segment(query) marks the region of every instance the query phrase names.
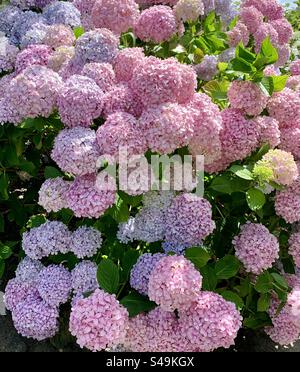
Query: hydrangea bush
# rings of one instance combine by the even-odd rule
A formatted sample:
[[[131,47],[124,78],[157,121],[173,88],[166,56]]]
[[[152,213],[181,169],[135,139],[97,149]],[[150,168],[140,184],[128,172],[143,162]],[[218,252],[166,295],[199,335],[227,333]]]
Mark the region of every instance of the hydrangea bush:
[[[154,1],[146,0],[76,0],[72,1],[32,0],[13,1],[0,9],[0,193],[1,201],[0,232],[5,233],[0,245],[0,276],[5,280],[5,303],[12,316],[15,327],[22,336],[39,340],[72,335],[79,346],[94,351],[123,349],[131,351],[206,352],[233,346],[238,335],[244,329],[263,329],[275,343],[287,345],[300,337],[300,150],[300,63],[290,46],[294,29],[284,16],[284,8],[275,0],[243,0],[238,8],[234,1],[184,0]],[[148,191],[130,184],[126,192],[120,188],[103,189],[98,177],[105,175],[109,182],[121,178],[122,158],[118,158],[119,150],[125,146],[131,155],[149,160],[153,154],[166,157],[192,155],[191,168],[204,184],[204,194],[199,195],[193,183],[181,189]],[[199,172],[195,160],[198,155],[204,156],[203,172]],[[157,178],[164,183],[165,175],[162,167]],[[117,175],[110,173],[116,162]]]

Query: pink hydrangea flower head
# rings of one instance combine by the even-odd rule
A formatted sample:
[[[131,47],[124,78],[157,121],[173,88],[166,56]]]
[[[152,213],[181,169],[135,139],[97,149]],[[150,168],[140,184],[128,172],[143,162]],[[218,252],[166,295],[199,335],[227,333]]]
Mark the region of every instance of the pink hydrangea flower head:
[[[288,223],[294,223],[300,221],[300,192],[297,192],[291,187],[276,193],[275,202],[275,206],[276,214],[284,219]]]
[[[190,21],[196,21],[200,16],[204,15],[204,5],[202,0],[179,0],[175,6],[174,5],[174,10],[177,20],[185,22]]]
[[[69,252],[69,245],[71,234],[66,225],[61,222],[55,221],[47,221],[47,222],[23,234],[22,247],[26,254],[31,258],[35,260],[41,259],[50,255],[55,255],[59,253],[65,253]]]
[[[279,68],[285,66],[285,65],[290,59],[291,53],[291,49],[289,45],[287,44],[283,44],[285,45],[279,45],[277,48],[278,56],[278,60],[275,64],[275,67]]]
[[[114,86],[116,82],[116,78],[115,73],[111,64],[105,63],[89,63],[84,66],[82,71],[81,74],[88,77],[96,82],[96,83],[103,92],[106,93]]]
[[[113,87],[103,98],[103,114],[106,119],[108,116],[114,114],[118,112],[125,112],[132,115],[137,118],[140,117],[144,108],[143,102],[127,84],[118,84]]]
[[[287,127],[292,127],[296,120],[300,121],[300,95],[290,89],[286,88],[282,92],[274,93],[270,100],[267,107],[270,115],[271,116],[278,120],[280,124],[280,128]]]
[[[255,119],[255,122],[260,132],[260,145],[268,144],[271,148],[274,148],[278,146],[280,142],[280,138],[281,134],[279,128],[279,124],[277,120],[271,117],[265,116],[260,116]]]
[[[6,105],[11,110],[9,113],[10,118],[13,123],[17,124],[26,118],[35,118],[39,116],[48,117],[52,114],[56,106],[58,93],[62,88],[62,81],[58,74],[43,66],[33,66],[28,68],[11,80],[7,87],[6,93],[4,97],[4,106]]]
[[[258,116],[266,107],[268,101],[268,97],[262,91],[259,86],[252,82],[248,81],[235,81],[231,83],[228,93],[228,96],[230,104],[233,109],[237,109],[243,112],[248,115],[254,116]]]
[[[114,59],[118,53],[119,41],[117,37],[108,29],[103,28],[101,29],[96,29],[85,33],[77,39],[75,50],[76,56],[80,59],[86,63],[94,62],[103,63],[112,63]]]
[[[269,37],[271,42],[274,47],[277,47],[279,44],[279,36],[275,28],[269,23],[263,23],[257,30],[254,35],[255,43],[255,49],[256,53],[260,52],[263,41],[268,37]]]
[[[136,48],[126,48],[119,52],[114,61],[113,64],[116,76],[118,82],[129,82],[132,78],[135,70],[143,61],[145,57],[144,52],[142,48]]]
[[[286,83],[286,88],[288,88],[292,90],[297,91],[299,92],[300,88],[300,75],[293,75],[289,77]]]
[[[296,232],[292,234],[289,240],[289,254],[292,256],[297,267],[300,267],[300,233],[298,232]]]
[[[50,265],[42,270],[39,274],[37,282],[37,289],[41,297],[45,302],[51,306],[57,307],[67,302],[71,294],[72,286],[71,280],[71,276],[70,272],[61,265]]]
[[[88,128],[78,127],[70,129],[65,129],[59,133],[55,140],[54,147],[51,154],[51,157],[64,172],[69,173],[75,176],[80,176],[96,172],[97,168],[97,161],[99,156],[99,152],[96,140],[96,132]]]
[[[177,22],[174,13],[170,7],[161,5],[157,5],[149,8],[143,11],[137,21],[134,27],[134,32],[137,37],[143,41],[147,42],[160,43],[170,40],[177,32]]]
[[[47,66],[48,62],[49,59],[52,53],[52,50],[46,45],[33,45],[29,46],[18,54],[16,60],[15,66],[17,73],[19,73],[25,70],[26,68],[34,65]]]
[[[68,64],[69,60],[70,62],[74,56],[75,52],[75,51],[74,47],[69,47],[61,46],[56,49],[49,58],[47,67],[51,69],[56,72],[60,72],[61,69]]]
[[[49,26],[46,32],[45,36],[43,40],[43,43],[54,49],[55,49],[62,46],[72,46],[74,43],[76,39],[74,34],[71,28],[67,26],[63,25],[51,25],[53,26]]]
[[[60,177],[52,179],[48,179],[43,183],[39,192],[39,197],[38,204],[42,206],[48,213],[53,212],[57,212],[63,209],[68,207],[66,203],[65,197],[70,185],[70,182],[64,180]]]
[[[93,174],[87,175],[76,178],[72,184],[68,192],[66,197],[69,208],[73,211],[76,217],[98,218],[104,214],[106,210],[114,204],[116,199],[116,195],[115,191],[105,190],[97,190],[96,185],[96,176]]]
[[[134,352],[170,352],[187,351],[185,340],[178,332],[178,321],[174,313],[164,311],[164,310],[158,307],[146,314],[141,314],[129,320],[129,326],[126,338],[125,345],[128,349]]]
[[[299,286],[292,289],[291,293],[289,293],[288,298],[287,305],[290,311],[291,317],[294,324],[298,327],[299,327],[299,335],[300,333],[300,288]]]
[[[271,65],[267,66],[264,70],[264,76],[278,76],[280,75],[280,71],[279,69],[274,66],[276,65]]]
[[[157,303],[164,311],[172,311],[176,310],[181,311],[187,310],[201,289],[202,283],[202,276],[196,269],[193,264],[182,256],[177,256],[175,255],[163,257],[154,267],[150,274],[148,288],[148,293],[149,299]]]
[[[98,288],[97,275],[97,265],[95,262],[84,260],[77,264],[71,273],[72,287],[76,295],[77,294],[82,294],[96,290]]]
[[[277,299],[273,299],[269,311],[272,320],[273,326],[265,328],[265,331],[273,341],[283,346],[288,345],[298,340],[300,332],[300,327],[295,324],[293,315],[291,314],[291,310],[288,304],[281,310],[279,314],[277,314],[277,310],[280,303]]]
[[[204,239],[212,233],[215,228],[215,224],[212,218],[212,208],[209,202],[206,200],[193,194],[186,193],[176,197],[167,211],[166,220],[166,232],[165,237],[167,241],[182,244],[190,244],[190,246],[196,246],[201,243]]]
[[[292,154],[282,150],[274,149],[276,150],[271,150],[266,154],[265,154],[261,160],[257,162],[254,168],[254,173],[257,166],[258,167],[264,167],[272,171],[272,176],[269,180],[275,182],[280,185],[289,186],[298,178],[299,174],[297,165]]]
[[[98,251],[101,247],[102,243],[102,237],[100,231],[94,228],[85,226],[81,226],[74,232],[73,232],[70,243],[70,250],[79,258],[86,258],[93,257]]]
[[[268,229],[263,224],[248,223],[242,226],[239,236],[234,238],[233,243],[236,253],[237,258],[244,264],[246,271],[259,275],[265,270],[271,267],[274,262],[279,258],[279,244],[276,237],[270,233]]]
[[[82,348],[85,347],[93,351],[100,351],[104,349],[122,344],[125,340],[128,323],[128,313],[126,309],[120,305],[114,295],[111,295],[97,288],[96,291],[88,298],[78,300],[72,308],[70,319],[70,331],[72,335],[76,337],[78,343]]]
[[[34,260],[26,256],[19,264],[16,270],[16,278],[23,283],[29,283],[36,284],[37,279],[40,272],[44,267],[42,263],[40,261]]]
[[[138,4],[133,0],[96,0],[94,6],[92,10],[92,17],[93,25],[97,28],[106,28],[112,31],[117,34],[120,34],[127,31],[134,26],[138,19],[140,14]]]
[[[293,29],[291,25],[288,21],[287,19],[283,18],[282,19],[278,19],[271,22],[271,24],[276,31],[277,31],[279,44],[281,44],[281,45],[289,43],[293,35]]]
[[[59,330],[59,312],[57,307],[50,306],[45,302],[36,294],[27,297],[25,300],[18,304],[12,314],[13,323],[18,333],[27,338],[32,338],[38,341],[42,341],[46,339],[54,337]]]
[[[158,106],[154,106],[143,112],[138,124],[145,136],[148,146],[153,152],[157,152],[161,154],[167,154],[171,153],[177,149],[187,145],[192,137],[193,133],[193,118],[190,111],[183,106],[171,103]]]
[[[298,60],[297,60],[291,63],[290,67],[290,71],[293,76],[295,76],[296,74],[296,76],[300,75],[300,59]]]
[[[243,22],[238,22],[234,28],[231,31],[227,32],[229,46],[231,47],[235,47],[241,42],[242,42],[244,46],[248,46],[249,40],[250,35],[247,26],[242,23]]]
[[[138,126],[135,117],[124,112],[117,112],[109,116],[104,124],[97,129],[97,141],[101,155],[109,155],[117,159],[121,148],[126,148],[128,156],[137,155],[143,155],[147,150],[146,136],[144,133],[143,129]]]
[[[62,122],[68,127],[71,128],[79,126],[88,127],[92,124],[92,121],[100,116],[102,111],[102,105],[103,93],[96,83],[91,79],[84,76],[72,75],[65,83],[58,96],[58,107]]]
[[[19,279],[20,278],[16,278],[10,280],[5,288],[4,301],[6,309],[10,311],[14,311],[18,304],[25,300],[30,294],[35,293],[35,288],[33,284],[34,283],[24,282]]]
[[[284,151],[292,153],[294,157],[296,160],[300,160],[300,148],[299,144],[300,138],[300,122],[298,122],[296,127],[287,128],[281,129],[281,136],[280,149],[284,150]]]
[[[222,155],[223,161],[229,164],[232,162],[243,159],[249,155],[257,147],[259,138],[259,134],[258,130],[256,126],[252,120],[247,120],[239,110],[231,109],[226,109],[222,111],[223,126],[220,133],[220,137],[222,146]]]
[[[74,75],[81,75],[85,62],[75,55],[75,49],[72,57],[70,59],[67,55],[65,63],[62,64],[59,73],[59,74],[65,82],[66,81],[71,77]]]
[[[263,14],[256,8],[253,6],[249,6],[251,7],[243,7],[240,12],[240,19],[242,23],[246,25],[248,29],[251,34],[254,34],[263,22],[264,18]]]
[[[233,345],[238,332],[242,325],[242,318],[239,312],[236,308],[235,304],[224,299],[216,293],[204,291],[200,293],[187,311],[181,312],[179,318],[180,332],[189,340],[195,351],[209,352],[221,347],[228,348]]]
[[[153,105],[171,102],[186,103],[191,100],[195,92],[197,85],[197,77],[195,71],[189,66],[181,64],[174,58],[170,58],[165,60],[161,60],[154,57],[147,57],[134,71],[134,75],[130,83],[130,85],[134,92],[142,101],[144,105],[148,107]]]
[[[189,142],[189,149],[192,155],[196,156],[199,155],[205,155],[205,164],[210,164],[221,156],[221,143],[219,135],[222,125],[222,118],[220,110],[217,105],[216,106],[206,94],[196,93],[188,106],[188,108],[193,116],[194,128],[193,136]]]
[[[242,8],[252,6],[259,10],[268,20],[272,20],[281,19],[284,17],[284,9],[280,4],[279,5],[277,0],[263,0],[265,1],[257,0],[244,0],[242,4]]]

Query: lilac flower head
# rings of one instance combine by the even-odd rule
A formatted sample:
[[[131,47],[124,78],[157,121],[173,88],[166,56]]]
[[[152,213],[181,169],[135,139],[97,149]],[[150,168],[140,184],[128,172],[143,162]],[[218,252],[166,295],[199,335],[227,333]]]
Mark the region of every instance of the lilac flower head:
[[[16,7],[12,6],[5,6],[0,9],[0,31],[4,33],[7,37],[10,37],[11,35],[12,30],[15,23],[21,16],[22,13],[20,9]]]
[[[15,46],[10,43],[8,38],[4,37],[0,37],[0,73],[13,71],[12,70],[14,69],[15,63],[19,49]]]
[[[61,265],[50,265],[42,270],[39,274],[37,288],[40,295],[43,300],[48,304],[52,306],[56,307],[67,302],[70,296],[72,288],[71,277],[70,272]]]
[[[82,294],[96,290],[98,288],[97,275],[97,264],[91,261],[86,260],[81,262],[75,266],[71,273],[72,285],[73,291],[74,289],[75,294]]]
[[[75,232],[73,232],[70,244],[70,249],[78,258],[93,257],[101,247],[102,243],[102,237],[100,232],[94,228],[83,226],[78,228]]]
[[[103,92],[106,93],[114,86],[116,82],[116,78],[115,73],[111,64],[107,63],[87,63],[84,67],[82,71],[82,75],[86,76],[95,81],[96,83]]]
[[[194,68],[197,74],[198,78],[205,81],[209,81],[213,79],[218,73],[218,60],[217,56],[210,55],[206,55],[203,59],[203,61],[199,64],[194,66]]]
[[[97,170],[97,160],[99,156],[99,151],[97,145],[95,131],[88,128],[78,127],[70,129],[66,129],[60,132],[55,140],[54,147],[51,154],[52,158],[63,171],[71,174],[77,176],[93,173]]]
[[[6,309],[13,312],[17,306],[19,304],[23,301],[30,295],[35,292],[35,288],[33,284],[33,283],[26,282],[22,282],[19,278],[14,278],[16,279],[11,279],[8,283],[5,289],[4,301]]]
[[[94,62],[103,63],[112,63],[118,52],[119,41],[117,37],[110,31],[106,29],[97,29],[92,31],[87,32],[80,37],[77,41],[75,50],[78,57],[86,63]]]
[[[30,258],[35,259],[41,259],[50,255],[54,255],[60,253],[66,253],[69,251],[69,247],[71,234],[66,225],[61,222],[55,221],[48,221],[40,226],[29,231],[24,233],[22,242],[24,251]]]
[[[46,7],[44,8],[43,12],[43,16],[46,20],[48,24],[52,25],[59,24],[67,25],[73,27],[79,27],[81,24],[80,16],[80,12],[71,2],[65,1],[56,1],[51,3]]]
[[[46,32],[49,26],[43,23],[40,22],[35,24],[23,35],[21,39],[20,46],[22,49],[26,48],[31,45],[38,45],[43,44],[43,41],[46,34]]]
[[[152,254],[148,253],[144,253],[146,254],[141,255],[136,263],[133,267],[131,271],[130,278],[130,284],[132,288],[133,288],[143,295],[148,295],[148,291],[149,279],[151,273],[155,266],[165,255],[161,253]]]
[[[32,26],[38,23],[45,23],[45,20],[41,14],[36,13],[32,11],[27,11],[20,14],[20,15],[15,21],[11,30],[10,39],[14,44],[19,45],[22,39],[22,38],[26,33],[28,31],[32,28]]]
[[[18,333],[27,338],[32,338],[39,341],[54,337],[57,332],[58,332],[59,328],[58,320],[59,316],[59,312],[57,308],[49,305],[45,302],[36,294],[28,297],[18,305],[12,314],[13,323]]]
[[[188,244],[180,244],[172,242],[163,242],[162,245],[162,247],[164,251],[166,254],[170,253],[174,253],[178,255],[182,255],[185,251],[186,249],[190,247],[190,245]]]
[[[16,270],[16,278],[22,282],[25,283],[25,282],[30,283],[36,283],[38,276],[40,272],[44,267],[42,263],[40,261],[31,259],[30,257],[26,256],[19,264]]]

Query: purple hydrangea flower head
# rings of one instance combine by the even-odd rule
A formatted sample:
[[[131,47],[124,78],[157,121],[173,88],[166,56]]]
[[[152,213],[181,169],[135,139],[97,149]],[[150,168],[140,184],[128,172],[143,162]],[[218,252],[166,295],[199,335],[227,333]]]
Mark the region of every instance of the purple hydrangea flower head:
[[[78,127],[70,129],[66,129],[60,132],[55,140],[54,147],[51,154],[52,158],[63,171],[71,174],[77,176],[93,173],[97,170],[97,160],[99,156],[99,151],[97,145],[95,131],[88,128]]]
[[[86,63],[94,62],[103,63],[112,63],[118,52],[119,42],[118,38],[109,30],[105,29],[97,29],[92,31],[87,32],[80,37],[78,39],[76,43],[76,56]]]
[[[65,253],[69,252],[69,248],[71,233],[68,229],[66,225],[61,222],[55,221],[49,221],[36,228],[34,228],[29,231],[24,233],[22,242],[24,251],[30,258],[35,259],[41,259],[50,255],[55,255],[59,253]]]
[[[74,232],[73,232],[70,245],[70,250],[79,258],[83,258],[87,257],[88,258],[94,256],[101,247],[102,243],[102,238],[101,234],[97,229],[90,227],[85,226],[81,226]]]
[[[28,31],[36,24],[39,23],[44,23],[46,22],[42,15],[34,12],[32,11],[25,11],[27,12],[22,12],[20,15],[15,21],[11,30],[10,39],[13,44],[19,45],[21,42],[22,38],[26,33]]]
[[[97,275],[97,264],[91,261],[85,260],[75,266],[71,273],[72,285],[75,294],[79,294],[79,295],[96,290],[98,288]]]
[[[46,34],[46,32],[49,26],[43,23],[40,22],[35,24],[23,35],[21,39],[20,46],[23,50],[24,49],[31,45],[38,45],[43,44],[43,41]]]
[[[182,255],[185,251],[186,249],[190,247],[190,245],[188,244],[179,244],[172,242],[163,242],[162,245],[162,247],[164,251],[166,254],[170,253],[174,253],[178,255]]]
[[[20,9],[18,7],[12,6],[5,6],[0,9],[0,32],[2,32],[8,37],[12,36],[11,35],[12,30],[16,21],[20,18],[22,13]]]
[[[80,15],[80,11],[74,6],[72,2],[64,1],[55,1],[46,6],[43,11],[43,16],[46,20],[48,24],[52,25],[59,24],[67,25],[73,27],[79,27],[81,24]]]
[[[14,69],[15,63],[19,49],[15,46],[10,43],[8,38],[4,37],[0,37],[0,73],[13,71],[12,70]]]
[[[19,304],[23,301],[30,295],[35,292],[35,288],[33,284],[28,282],[24,282],[19,279],[20,278],[16,278],[9,281],[5,289],[4,302],[7,310],[12,311],[14,311],[18,304]]]
[[[198,78],[205,81],[209,81],[213,79],[218,73],[218,60],[217,56],[211,55],[206,55],[200,64],[194,66],[194,68],[197,74]]]
[[[130,284],[132,288],[133,288],[143,295],[148,295],[148,291],[149,279],[151,273],[155,266],[165,255],[161,253],[152,254],[148,253],[144,253],[146,254],[141,255],[136,263],[133,267],[131,271],[130,278]]]
[[[49,305],[45,302],[36,294],[29,296],[16,307],[12,314],[13,323],[18,333],[27,338],[32,338],[39,341],[54,337],[59,329],[58,318],[59,320],[59,312],[57,308]]]
[[[16,71],[17,73],[21,73],[23,71],[28,67],[35,65],[43,66],[47,66],[48,62],[49,59],[52,53],[52,52],[51,48],[46,45],[31,45],[29,46],[19,53],[16,59]]]
[[[37,289],[41,297],[45,302],[51,306],[57,307],[67,302],[71,294],[72,286],[71,277],[71,273],[61,265],[50,265],[42,270],[39,274],[38,278]]]
[[[16,278],[22,282],[25,283],[25,282],[30,283],[36,283],[38,276],[40,272],[44,267],[42,263],[40,261],[31,259],[30,257],[26,256],[19,264],[16,270]]]

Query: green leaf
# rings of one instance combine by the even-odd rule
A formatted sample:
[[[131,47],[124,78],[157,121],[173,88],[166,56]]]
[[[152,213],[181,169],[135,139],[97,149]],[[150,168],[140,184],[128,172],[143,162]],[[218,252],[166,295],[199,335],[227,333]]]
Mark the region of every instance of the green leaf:
[[[75,28],[74,29],[73,31],[76,38],[77,39],[85,33],[85,31],[83,27],[80,26]]]
[[[185,257],[193,263],[197,269],[200,269],[205,266],[210,259],[211,258],[209,254],[205,249],[198,247],[192,247],[194,248],[190,248],[185,251]]]
[[[265,294],[269,292],[273,287],[273,279],[271,275],[267,270],[266,272],[262,273],[257,279],[255,286],[256,291],[260,293]]]
[[[215,266],[215,272],[218,279],[229,279],[236,275],[240,267],[240,263],[238,259],[234,256],[230,255],[227,255],[218,261]]]
[[[202,267],[200,271],[203,278],[202,285],[202,289],[205,290],[209,291],[213,291],[216,289],[217,283],[217,277],[214,270],[211,266],[204,266],[206,267]]]
[[[227,100],[227,94],[230,82],[226,81],[218,81],[214,80],[207,83],[202,87],[203,91],[215,100],[224,101],[222,100]]]
[[[216,16],[214,11],[213,11],[209,13],[204,22],[204,28],[207,33],[215,31],[215,29],[214,25]]]
[[[288,80],[289,76],[287,75],[282,75],[280,76],[272,76],[274,88],[274,92],[279,92],[283,90],[285,88],[287,80]]]
[[[238,165],[235,165],[230,168],[230,171],[240,178],[247,180],[253,180],[253,176],[251,172],[248,169]]]
[[[264,312],[268,311],[269,307],[270,307],[271,295],[268,293],[264,293],[266,294],[261,294],[258,300],[257,305],[257,311],[260,312]]]
[[[1,260],[0,261],[0,280],[3,276],[5,271],[5,262]]]
[[[216,191],[226,194],[230,194],[233,192],[231,179],[225,174],[218,176],[211,182],[210,188]]]
[[[260,88],[261,88],[265,95],[269,96],[273,96],[272,95],[274,91],[274,85],[272,77],[271,77],[265,76],[267,77],[263,77],[263,78],[259,84]]]
[[[276,273],[271,273],[271,275],[277,284],[285,290],[288,290],[289,287],[287,282],[285,278],[282,276]]]
[[[110,210],[110,213],[116,222],[120,223],[127,222],[129,218],[130,214],[130,212],[127,203],[123,201],[119,196],[116,203]]]
[[[43,215],[33,215],[28,221],[26,225],[26,228],[30,229],[38,227],[45,223],[47,221],[45,216]]]
[[[63,175],[57,168],[50,166],[46,166],[48,167],[45,167],[44,175],[46,179],[56,178],[58,177],[62,177]]]
[[[247,328],[255,330],[268,326],[272,326],[272,322],[268,314],[264,312],[265,313],[258,313],[249,317],[244,319],[243,325]]]
[[[115,263],[109,259],[103,259],[98,266],[97,276],[98,282],[101,288],[107,292],[111,294],[117,294],[117,293],[119,286],[119,270]]]
[[[241,297],[237,294],[231,291],[225,291],[221,293],[222,297],[226,300],[234,303],[236,306],[238,310],[242,310],[244,306],[244,302]]]
[[[253,64],[239,57],[236,57],[231,61],[232,69],[235,71],[247,73],[251,73],[256,72],[256,69]]]
[[[265,66],[272,64],[274,64],[278,59],[278,53],[276,49],[273,46],[271,42],[270,37],[268,37],[263,41],[262,45],[261,50],[257,57],[256,61],[254,63],[255,67],[260,70],[265,68]]]
[[[238,287],[239,293],[241,297],[245,297],[249,294],[251,285],[250,279],[248,276],[247,278],[241,281],[241,285]]]
[[[20,168],[23,172],[24,171],[33,176],[36,174],[36,168],[33,162],[29,161],[25,161],[25,160],[20,163]]]
[[[246,192],[246,197],[249,208],[254,211],[260,210],[265,204],[266,202],[266,198],[264,194],[261,190],[254,188],[251,189]]]
[[[125,253],[122,260],[122,265],[125,276],[128,278],[130,274],[132,268],[136,263],[139,257],[139,252],[135,250],[132,249],[126,252]]]
[[[0,193],[2,197],[3,200],[8,200],[9,198],[8,192],[9,180],[8,175],[4,173],[0,175]]]
[[[12,251],[10,247],[6,245],[2,245],[1,243],[0,248],[0,259],[5,260],[9,258],[12,254]]]
[[[256,60],[256,55],[244,47],[242,43],[240,43],[237,48],[236,51],[236,57],[243,59],[245,61],[246,61],[251,64]]]
[[[145,297],[141,295],[136,292],[132,292],[120,300],[120,304],[124,306],[128,311],[130,317],[134,317],[141,313],[150,311],[150,310],[154,309],[157,305],[153,302],[149,301],[148,298]]]

